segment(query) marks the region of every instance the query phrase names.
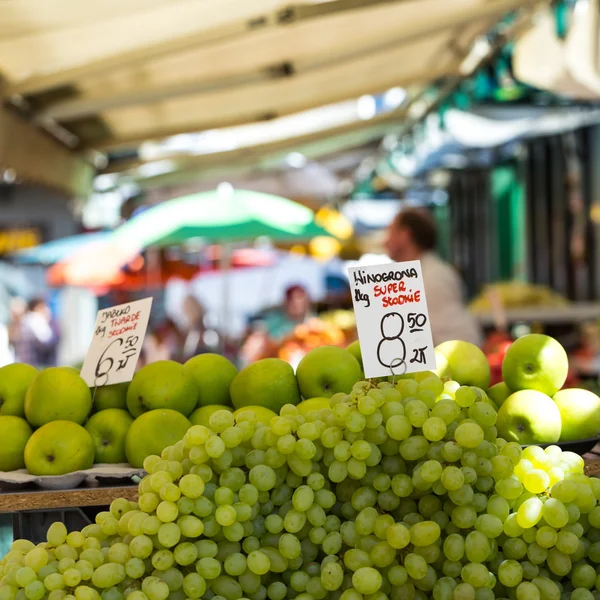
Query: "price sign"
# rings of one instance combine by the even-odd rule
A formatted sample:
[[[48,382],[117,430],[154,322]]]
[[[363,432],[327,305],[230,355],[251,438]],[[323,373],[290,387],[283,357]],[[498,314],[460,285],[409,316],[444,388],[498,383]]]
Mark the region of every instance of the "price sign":
[[[100,310],[97,316],[93,338],[81,371],[81,376],[90,387],[109,385],[131,381],[133,377],[142,347],[144,338],[149,320],[152,302],[152,298],[145,299]]]
[[[365,376],[371,378],[436,369],[434,350],[420,261],[412,261],[348,269]]]

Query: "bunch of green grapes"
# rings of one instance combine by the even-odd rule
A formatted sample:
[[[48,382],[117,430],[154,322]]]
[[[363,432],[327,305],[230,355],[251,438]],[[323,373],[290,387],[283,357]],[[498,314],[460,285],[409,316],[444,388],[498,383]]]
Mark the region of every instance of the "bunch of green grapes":
[[[0,564],[0,600],[197,600],[484,600],[499,598],[523,600],[588,600],[600,597],[600,481],[585,477],[582,458],[556,447],[521,449],[520,445],[497,438],[495,405],[482,390],[441,380],[429,372],[391,382],[358,381],[350,393],[333,395],[329,408],[302,415],[290,404],[266,426],[250,410],[235,417],[228,411],[216,411],[206,426],[193,426],[181,441],[146,460],[137,503],[115,499],[109,511],[98,514],[96,523],[70,533],[58,522],[49,527],[46,543],[35,546],[26,540],[16,540]]]

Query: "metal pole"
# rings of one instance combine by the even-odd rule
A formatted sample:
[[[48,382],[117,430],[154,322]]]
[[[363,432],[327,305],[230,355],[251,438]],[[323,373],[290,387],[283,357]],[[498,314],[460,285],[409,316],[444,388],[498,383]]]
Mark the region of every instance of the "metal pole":
[[[221,307],[220,338],[220,348],[223,355],[225,355],[227,331],[227,324],[230,317],[230,274],[232,251],[232,246],[231,242],[226,242],[221,245],[220,264],[220,268],[222,276],[222,303]]]

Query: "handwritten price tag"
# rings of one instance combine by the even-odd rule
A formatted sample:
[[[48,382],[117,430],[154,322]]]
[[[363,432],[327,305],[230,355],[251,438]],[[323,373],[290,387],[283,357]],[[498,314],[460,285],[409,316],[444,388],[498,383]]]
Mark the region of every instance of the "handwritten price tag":
[[[109,385],[131,381],[133,377],[142,347],[149,319],[152,302],[152,298],[148,298],[98,311],[93,338],[81,371],[81,376],[90,387]]]
[[[434,349],[426,301],[420,260],[348,269],[365,375],[370,378],[430,370],[436,368]]]

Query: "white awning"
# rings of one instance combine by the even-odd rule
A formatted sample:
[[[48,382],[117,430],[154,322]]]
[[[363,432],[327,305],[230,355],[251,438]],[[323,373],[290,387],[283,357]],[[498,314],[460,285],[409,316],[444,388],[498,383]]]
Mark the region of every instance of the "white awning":
[[[521,0],[306,0],[289,5],[281,0],[104,0],[95,3],[78,0],[23,0],[0,2],[0,73],[4,79],[3,93],[39,125],[56,132],[63,130],[74,136],[65,138],[77,148],[106,150],[136,148],[141,142],[160,139],[179,134],[260,122],[398,87],[422,86],[443,76],[458,76],[475,40],[508,12],[535,3]]]

